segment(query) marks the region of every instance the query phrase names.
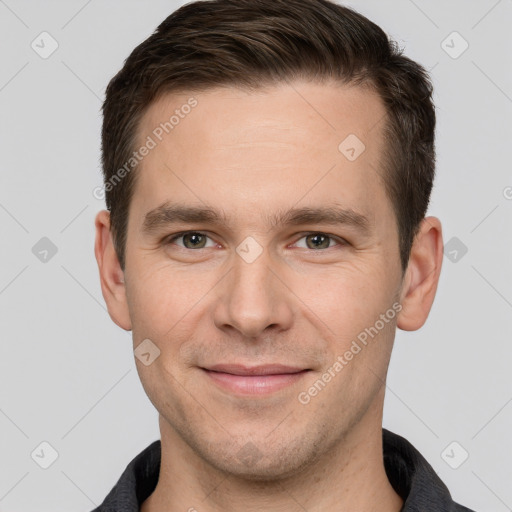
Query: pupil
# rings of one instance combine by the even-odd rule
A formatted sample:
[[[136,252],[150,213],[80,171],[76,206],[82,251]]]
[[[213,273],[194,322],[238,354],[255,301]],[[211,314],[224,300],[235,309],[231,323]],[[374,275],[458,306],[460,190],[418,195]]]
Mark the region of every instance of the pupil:
[[[202,239],[202,235],[195,233],[185,236],[187,237],[185,238],[189,240],[190,245],[195,246],[201,245]]]
[[[315,234],[317,235],[312,235],[312,236],[311,240],[315,248],[322,247],[327,247],[329,244],[328,238],[326,236],[319,234]],[[326,246],[325,241],[327,241],[327,245]]]

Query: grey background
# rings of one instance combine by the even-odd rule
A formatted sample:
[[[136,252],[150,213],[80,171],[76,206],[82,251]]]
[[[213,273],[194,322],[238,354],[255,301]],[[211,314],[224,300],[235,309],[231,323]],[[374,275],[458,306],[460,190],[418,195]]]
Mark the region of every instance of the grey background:
[[[2,239],[0,273],[1,356],[0,367],[0,511],[89,511],[104,499],[130,460],[158,436],[157,414],[139,383],[131,347],[131,336],[111,322],[103,302],[93,250],[95,213],[105,205],[91,193],[100,184],[100,107],[106,85],[133,48],[182,2],[167,1],[75,0],[70,1],[0,0],[0,135],[1,153],[0,222]],[[438,174],[429,213],[442,219],[445,244],[455,237],[447,249],[436,300],[426,325],[416,333],[398,331],[389,373],[383,426],[409,439],[426,457],[457,500],[479,511],[512,511],[511,462],[512,386],[510,368],[512,352],[512,174],[510,164],[512,93],[511,51],[512,0],[346,2],[374,21],[406,48],[405,53],[432,71],[438,117]],[[30,45],[45,30],[58,42],[58,49],[45,60]],[[42,469],[33,458],[45,440],[58,452],[58,459],[47,469]],[[470,457],[454,470],[441,455],[452,441],[459,443],[450,455],[450,463],[458,463],[464,448]],[[46,263],[35,257],[45,236],[58,248],[56,254],[48,253]],[[447,54],[442,44],[460,52],[462,40],[448,36],[456,30],[470,45],[457,59]]]

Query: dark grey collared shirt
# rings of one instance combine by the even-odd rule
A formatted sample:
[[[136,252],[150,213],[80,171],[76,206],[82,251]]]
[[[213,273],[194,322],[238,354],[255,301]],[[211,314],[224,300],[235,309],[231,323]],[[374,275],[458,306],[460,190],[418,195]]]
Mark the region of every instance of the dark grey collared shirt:
[[[385,468],[389,481],[397,493],[404,500],[404,504],[400,512],[475,512],[454,502],[446,486],[440,479],[434,470],[416,448],[404,438],[388,430],[383,427],[383,451]],[[92,512],[139,512],[141,503],[154,491],[157,484],[159,475],[161,455],[161,442],[157,439],[131,461],[116,484],[107,496],[102,504]]]

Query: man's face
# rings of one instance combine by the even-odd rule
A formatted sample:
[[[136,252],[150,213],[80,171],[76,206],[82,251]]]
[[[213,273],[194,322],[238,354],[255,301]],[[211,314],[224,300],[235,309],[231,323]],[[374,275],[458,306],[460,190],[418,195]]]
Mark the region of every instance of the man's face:
[[[200,460],[233,473],[260,478],[291,474],[333,448],[357,424],[380,424],[384,385],[396,324],[392,306],[399,296],[401,284],[397,224],[380,175],[376,171],[382,165],[384,108],[376,94],[361,89],[314,83],[295,83],[249,93],[233,88],[219,88],[196,94],[197,107],[180,109],[192,95],[167,95],[152,104],[140,124],[139,141],[142,146],[150,135],[157,144],[142,161],[130,209],[126,253],[125,283],[134,347],[149,338],[161,353],[148,367],[137,361],[137,367],[145,390],[161,416],[162,435],[179,436]],[[212,210],[224,219],[190,219],[177,215],[166,224],[150,213],[165,203],[169,206]],[[366,218],[366,227],[354,222],[329,222],[329,216],[342,209]],[[160,142],[153,131],[178,110],[184,115]],[[238,375],[261,365],[283,365],[289,369],[267,368],[268,376]],[[366,145],[363,153],[353,137],[339,147],[352,133]],[[290,222],[295,209],[309,213]]]

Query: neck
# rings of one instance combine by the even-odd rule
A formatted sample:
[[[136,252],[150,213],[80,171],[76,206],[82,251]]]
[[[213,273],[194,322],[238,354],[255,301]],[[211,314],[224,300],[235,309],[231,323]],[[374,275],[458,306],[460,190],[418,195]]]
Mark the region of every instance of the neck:
[[[280,480],[260,481],[242,479],[218,470],[201,459],[162,418],[160,422],[162,454],[159,481],[153,494],[142,504],[141,512],[175,512],[179,511],[200,512],[232,512],[242,510],[249,512],[263,511],[272,512],[291,512],[308,510],[308,512],[371,510],[378,508],[380,512],[399,512],[404,502],[395,492],[388,479],[384,468],[382,444],[382,410],[373,413],[370,409],[362,420],[341,438],[313,464],[296,474]]]

